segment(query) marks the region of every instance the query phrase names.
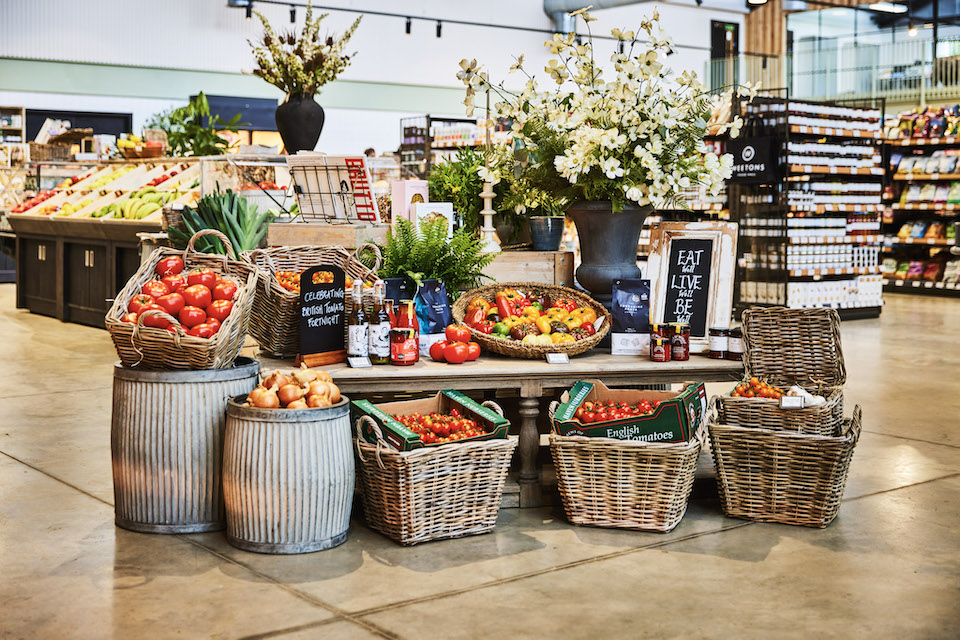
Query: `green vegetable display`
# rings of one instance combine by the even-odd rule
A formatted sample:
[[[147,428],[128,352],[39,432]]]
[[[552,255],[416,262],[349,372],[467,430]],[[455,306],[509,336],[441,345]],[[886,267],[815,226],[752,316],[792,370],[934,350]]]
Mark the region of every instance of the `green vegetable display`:
[[[235,254],[229,257],[238,259],[241,252],[257,248],[267,232],[268,225],[274,216],[270,211],[258,212],[257,206],[230,190],[226,192],[205,196],[197,202],[196,208],[185,207],[182,214],[183,223],[186,229],[170,228],[168,232],[171,241],[175,247],[184,248],[194,234],[203,229],[215,229],[227,236],[233,246]],[[195,248],[201,252],[225,254],[225,249],[221,241],[205,235],[196,241]]]

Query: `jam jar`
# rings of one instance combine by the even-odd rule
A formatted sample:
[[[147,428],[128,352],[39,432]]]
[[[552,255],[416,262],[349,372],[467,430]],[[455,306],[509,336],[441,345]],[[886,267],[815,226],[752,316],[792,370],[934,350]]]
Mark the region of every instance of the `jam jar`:
[[[739,326],[730,330],[728,336],[728,346],[725,358],[730,360],[741,361],[743,358],[743,351],[742,330]]]
[[[716,359],[725,359],[729,345],[729,329],[718,327],[711,327],[709,330],[709,348],[708,357]]]
[[[671,359],[671,342],[669,338],[659,337],[652,337],[650,345],[650,359],[655,362],[669,362]]]
[[[689,360],[690,352],[690,337],[691,329],[689,323],[671,323],[671,360],[684,361]]]

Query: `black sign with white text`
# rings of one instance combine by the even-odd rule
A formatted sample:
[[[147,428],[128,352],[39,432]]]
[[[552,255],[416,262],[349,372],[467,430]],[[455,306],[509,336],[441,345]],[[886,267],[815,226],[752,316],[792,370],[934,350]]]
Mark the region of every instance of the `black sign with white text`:
[[[299,321],[300,347],[300,355],[344,350],[345,346],[345,274],[343,269],[335,266],[322,265],[307,269],[300,275],[300,292],[301,314]]]
[[[674,238],[670,244],[663,322],[685,322],[691,325],[691,337],[706,337],[708,302],[713,245],[713,240],[704,239]]]
[[[728,141],[726,149],[733,157],[732,175],[727,182],[742,184],[753,184],[768,183],[778,181],[779,162],[775,151],[776,145],[774,136],[760,136],[745,138],[735,138]]]

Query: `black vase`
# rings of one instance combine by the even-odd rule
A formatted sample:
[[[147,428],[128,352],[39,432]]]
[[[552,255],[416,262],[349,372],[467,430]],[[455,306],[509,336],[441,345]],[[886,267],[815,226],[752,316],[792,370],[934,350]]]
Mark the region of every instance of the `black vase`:
[[[276,109],[275,118],[278,131],[283,141],[287,153],[294,154],[302,150],[311,151],[315,148],[324,124],[325,116],[323,108],[311,96],[297,95],[291,95]]]
[[[536,216],[529,218],[529,225],[532,242],[534,250],[539,251],[558,251],[563,236],[565,217],[546,217]]]
[[[641,272],[637,264],[637,254],[639,238],[645,218],[654,210],[652,206],[639,207],[627,205],[622,212],[613,213],[611,201],[587,201],[574,204],[566,210],[576,225],[580,243],[581,263],[576,272],[576,278],[580,285],[591,293],[592,297],[609,309],[612,305],[612,282],[617,279],[640,277]]]

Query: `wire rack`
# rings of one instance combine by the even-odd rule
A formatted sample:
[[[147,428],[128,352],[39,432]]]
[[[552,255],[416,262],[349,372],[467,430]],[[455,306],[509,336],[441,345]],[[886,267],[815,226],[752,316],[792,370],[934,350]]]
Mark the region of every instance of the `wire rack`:
[[[363,156],[332,156],[299,154],[287,157],[302,218],[305,221],[335,223],[378,223],[380,219],[378,204],[372,189],[371,176]]]

